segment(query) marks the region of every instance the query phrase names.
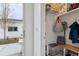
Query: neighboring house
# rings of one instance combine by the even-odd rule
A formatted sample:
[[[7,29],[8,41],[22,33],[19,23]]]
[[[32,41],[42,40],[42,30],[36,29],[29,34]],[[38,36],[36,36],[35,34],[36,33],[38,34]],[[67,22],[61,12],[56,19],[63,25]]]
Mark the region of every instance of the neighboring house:
[[[5,36],[7,38],[11,37],[11,38],[14,38],[14,37],[17,38],[17,37],[22,37],[23,34],[23,16],[22,15],[23,15],[23,5],[21,3],[13,3],[13,4],[12,3],[5,4],[4,2],[3,4],[0,4],[0,39],[4,39],[4,26],[5,24],[3,23],[3,21],[2,21],[3,19],[2,19],[2,16],[4,19],[7,19],[8,21],[6,21],[6,27],[5,30],[6,30]],[[5,12],[7,12],[5,13]],[[5,8],[6,8],[6,9]],[[6,15],[7,15],[7,16]],[[5,18],[6,17],[6,18]],[[2,20],[1,20],[2,19]]]
[[[6,22],[6,27],[5,32],[6,30],[5,34],[5,37],[8,38],[19,38],[23,36],[23,21],[21,20],[14,20],[10,19],[12,20],[8,20],[8,22]],[[3,22],[1,20],[0,25],[0,39],[4,39],[4,24],[2,24]]]

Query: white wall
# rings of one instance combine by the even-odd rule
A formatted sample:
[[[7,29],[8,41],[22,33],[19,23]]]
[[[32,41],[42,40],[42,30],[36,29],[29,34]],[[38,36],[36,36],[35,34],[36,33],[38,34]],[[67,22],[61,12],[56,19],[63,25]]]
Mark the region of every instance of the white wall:
[[[55,43],[57,38],[56,34],[55,33],[54,31],[53,33],[53,27],[55,20],[55,15],[50,13],[46,15],[46,36],[47,42],[45,42],[49,44],[50,43]]]
[[[73,11],[75,12],[71,13],[61,16],[61,20],[64,21],[66,21],[68,24],[69,27],[75,20],[77,16],[77,21],[79,24],[79,10],[76,10],[78,11]],[[69,36],[70,28],[68,28],[66,32],[66,43],[74,45],[75,46],[79,46],[79,43],[75,44],[72,44],[72,42],[73,41],[69,40]]]
[[[33,16],[34,18],[33,14],[34,16],[33,12],[34,14],[33,7],[34,9],[33,5],[35,4],[31,3],[27,3],[29,4],[24,4],[23,8],[24,10],[23,11],[24,25],[24,45],[23,46],[24,50],[23,51],[25,56],[33,56],[34,48],[33,43],[34,45],[33,41],[34,43],[34,31],[33,29],[34,27],[33,21],[34,22]]]

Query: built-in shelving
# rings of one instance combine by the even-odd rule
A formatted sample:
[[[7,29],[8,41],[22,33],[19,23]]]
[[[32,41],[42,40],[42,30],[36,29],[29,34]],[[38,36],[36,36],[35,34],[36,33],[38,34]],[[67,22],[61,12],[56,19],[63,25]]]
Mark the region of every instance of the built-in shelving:
[[[77,9],[74,9],[70,11],[58,14],[57,16],[62,16],[73,12],[79,10],[79,8],[75,8]]]

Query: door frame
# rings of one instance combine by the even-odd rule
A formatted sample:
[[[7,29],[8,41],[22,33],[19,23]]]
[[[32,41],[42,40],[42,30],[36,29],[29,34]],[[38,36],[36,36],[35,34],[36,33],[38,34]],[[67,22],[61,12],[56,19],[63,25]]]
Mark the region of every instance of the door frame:
[[[24,50],[23,48],[24,52],[24,55],[35,56],[45,56],[45,38],[46,40],[45,35],[45,15],[46,17],[45,10],[45,3],[31,3],[27,4],[28,3],[24,4],[24,9],[23,7],[24,11],[24,15],[23,13],[24,17],[23,15],[24,19],[24,45],[23,43]],[[32,24],[34,25],[30,25],[33,27],[31,28],[29,24],[33,23]],[[31,31],[29,35],[28,31]],[[32,8],[34,10],[29,10]],[[29,52],[30,50],[30,54]]]

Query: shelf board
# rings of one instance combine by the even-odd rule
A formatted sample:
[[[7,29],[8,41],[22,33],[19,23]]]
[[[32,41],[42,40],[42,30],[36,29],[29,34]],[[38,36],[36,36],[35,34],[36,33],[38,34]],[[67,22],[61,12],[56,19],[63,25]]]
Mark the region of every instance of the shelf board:
[[[77,8],[70,11],[66,12],[65,12],[61,14],[56,15],[58,16],[62,16],[73,12],[79,10],[79,8]]]

